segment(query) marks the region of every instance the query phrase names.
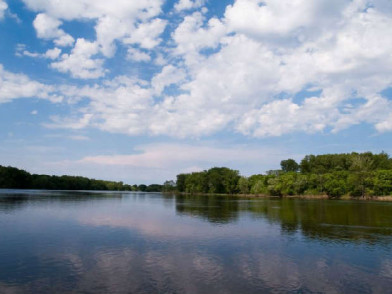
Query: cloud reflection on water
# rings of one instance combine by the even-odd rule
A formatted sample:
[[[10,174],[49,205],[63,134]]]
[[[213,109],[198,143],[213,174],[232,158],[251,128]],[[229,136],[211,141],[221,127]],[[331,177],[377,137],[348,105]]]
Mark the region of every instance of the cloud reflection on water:
[[[357,203],[314,202],[310,201],[252,200],[218,197],[171,197],[143,194],[128,194],[121,197],[100,197],[83,200],[70,198],[29,200],[12,207],[12,213],[0,213],[0,231],[8,236],[8,242],[0,241],[0,253],[11,258],[3,258],[0,267],[0,293],[10,294],[29,293],[222,293],[315,293],[387,293],[392,280],[391,236],[388,228],[391,224],[386,221],[392,206],[367,203],[360,207],[361,215],[355,214]],[[20,261],[20,267],[15,267],[15,260]]]

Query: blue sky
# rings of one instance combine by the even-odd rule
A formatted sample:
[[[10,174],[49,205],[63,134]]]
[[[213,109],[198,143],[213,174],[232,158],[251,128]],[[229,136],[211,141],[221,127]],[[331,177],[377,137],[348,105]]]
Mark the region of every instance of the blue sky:
[[[293,158],[299,161],[304,155],[355,151],[392,152],[392,2],[388,0],[278,0],[238,0],[234,1],[182,0],[169,1],[159,0],[132,1],[118,0],[0,0],[0,164],[15,166],[36,173],[81,175],[95,178],[119,180],[129,183],[160,183],[180,173],[201,170],[216,166],[228,166],[248,175],[278,168],[282,159]]]

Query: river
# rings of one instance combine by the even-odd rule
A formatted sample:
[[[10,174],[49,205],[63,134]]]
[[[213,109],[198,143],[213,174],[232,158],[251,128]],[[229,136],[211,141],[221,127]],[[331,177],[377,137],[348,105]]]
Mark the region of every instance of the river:
[[[62,191],[38,191],[0,190],[0,294],[51,293],[246,293],[392,293],[392,202],[382,202],[285,199],[252,199],[217,196],[184,196],[164,195],[159,193]]]

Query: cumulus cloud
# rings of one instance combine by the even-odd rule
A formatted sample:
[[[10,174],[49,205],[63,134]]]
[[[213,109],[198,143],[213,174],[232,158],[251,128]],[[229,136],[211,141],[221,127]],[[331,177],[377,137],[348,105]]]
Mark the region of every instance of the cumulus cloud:
[[[193,9],[198,8],[204,5],[205,1],[206,0],[180,0],[174,5],[175,10],[180,11]]]
[[[90,104],[83,109],[78,117],[64,118],[56,117],[53,123],[47,125],[52,127],[67,128],[75,129],[90,126],[94,126],[106,131],[130,134],[131,135],[141,134],[147,131],[149,127],[148,122],[152,115],[151,110],[153,106],[153,90],[143,81],[122,76],[99,85],[87,86],[81,88],[65,86],[60,89],[63,94],[67,97],[72,97],[76,101],[85,98],[90,99]]]
[[[27,7],[39,13],[34,24],[40,37],[58,40],[65,32],[60,29],[62,22],[83,19],[95,20],[96,40],[77,39],[70,53],[62,53],[57,47],[45,53],[45,57],[54,59],[50,67],[81,79],[103,78],[106,73],[105,60],[114,56],[118,44],[125,46],[128,60],[140,62],[156,62],[148,76],[119,76],[95,85],[72,87],[63,84],[60,90],[62,95],[77,101],[85,98],[89,103],[68,117],[55,117],[51,126],[78,128],[91,126],[106,131],[134,135],[145,134],[181,137],[201,137],[225,130],[256,137],[279,136],[293,132],[335,132],[360,123],[372,124],[379,132],[391,131],[391,100],[379,94],[392,85],[392,4],[385,0],[333,0],[309,1],[238,0],[228,6],[222,16],[209,18],[201,12],[192,12],[184,17],[179,24],[168,25],[168,21],[160,19],[162,1],[117,1],[109,3],[105,1],[75,0],[60,3],[54,0],[24,0]],[[178,1],[175,6],[178,11],[199,7],[203,1]],[[164,43],[161,36],[166,29],[171,30]],[[48,24],[40,27],[40,22]]]
[[[61,60],[52,63],[51,67],[60,71],[60,72],[67,73],[69,72],[74,78],[79,78],[84,79],[97,78],[101,77],[106,73],[102,66],[104,61],[104,60],[100,58],[93,58],[99,51],[98,44],[94,42],[90,42],[80,37],[76,42],[75,46],[70,54],[66,54],[61,55]],[[51,52],[52,54],[57,52]]]
[[[30,79],[24,74],[16,74],[5,70],[0,63],[0,104],[12,101],[13,99],[22,98],[36,98],[45,99],[49,100],[53,102],[62,102],[62,97],[57,95],[55,91],[54,87],[47,85],[41,83]]]
[[[52,48],[54,49],[50,49],[46,51],[45,56],[46,58],[53,59],[53,60],[58,58],[59,57],[61,53],[61,49],[57,48]]]
[[[326,29],[330,30],[334,28],[336,21],[341,20],[341,14],[344,9],[351,1],[347,0],[322,0],[317,2],[304,0],[284,0],[280,1],[266,0],[236,0],[234,4],[227,7],[225,14],[225,19],[230,29],[235,32],[249,35],[253,37],[264,38],[273,38],[282,37],[295,38],[300,36],[305,37],[304,34],[312,35],[313,32]]]
[[[88,42],[95,47],[94,54],[100,53],[107,58],[113,57],[116,51],[116,40],[125,46],[132,44],[147,49],[151,49],[158,45],[161,41],[159,37],[165,28],[167,22],[156,17],[161,13],[161,6],[164,0],[130,1],[117,0],[110,2],[99,0],[73,0],[61,3],[55,0],[24,0],[27,7],[34,11],[40,12],[36,17],[34,24],[38,37],[48,39],[54,39],[54,43],[58,46],[63,46],[73,44],[74,38],[59,28],[63,21],[86,20],[91,20],[96,23],[95,28],[96,40]],[[103,76],[105,71],[98,69],[103,64],[98,60],[91,59],[86,56],[64,56],[64,61],[62,64],[54,63],[51,67],[63,72],[70,72],[73,77],[78,78],[95,78]],[[83,60],[82,73],[78,74],[73,70],[76,60],[80,61],[81,57]],[[81,41],[77,41],[73,51],[80,51]]]
[[[386,118],[391,111],[391,103],[384,99],[379,99],[374,95],[391,85],[392,61],[391,57],[392,41],[388,32],[392,26],[391,9],[377,9],[386,7],[385,1],[376,1],[371,5],[365,1],[321,1],[317,2],[301,1],[271,1],[239,0],[227,7],[224,19],[212,19],[206,22],[201,14],[197,13],[186,17],[173,34],[176,44],[175,53],[182,55],[192,79],[180,87],[189,90],[189,95],[176,97],[172,104],[175,114],[185,112],[189,123],[203,129],[198,123],[212,113],[208,126],[204,127],[204,134],[225,128],[231,123],[238,132],[259,137],[268,136],[277,136],[295,131],[316,132],[330,128],[336,131],[354,124],[365,122],[375,124],[378,130],[386,130],[388,125]],[[294,96],[311,86],[320,90],[322,95],[295,102]],[[360,101],[365,98],[366,104],[357,103],[347,114],[343,107],[349,99]],[[216,22],[217,34],[213,34],[210,28],[212,21]],[[219,48],[219,50],[204,54],[204,49]],[[283,100],[279,98],[282,94],[291,98]],[[188,128],[186,132],[194,134],[196,130]],[[199,113],[193,117],[190,113]]]
[[[216,48],[220,43],[221,39],[225,34],[227,30],[220,20],[213,18],[208,21],[207,25],[205,25],[205,17],[200,12],[196,12],[191,15],[185,17],[183,21],[176,29],[171,36],[176,43],[175,54],[183,56],[188,64],[197,63],[201,56],[198,54],[200,50],[208,48]]]
[[[160,95],[164,89],[166,87],[171,85],[180,83],[182,81],[186,78],[186,73],[181,69],[175,67],[171,65],[168,65],[163,68],[161,72],[153,77],[151,83],[156,95]]]
[[[72,45],[74,41],[73,37],[66,33],[58,27],[62,24],[62,22],[44,13],[38,14],[33,22],[33,24],[39,38],[48,39],[54,39],[54,43],[59,46],[67,46]]]
[[[135,48],[129,48],[127,52],[127,59],[132,60],[138,62],[147,62],[151,60],[151,59],[150,55],[143,51]]]
[[[141,48],[147,49],[151,49],[157,46],[161,41],[159,37],[163,32],[167,24],[166,20],[159,19],[155,19],[149,22],[140,24],[130,35],[130,36],[124,39],[124,44],[139,44]]]
[[[54,60],[58,58],[61,54],[62,50],[56,47],[52,49],[48,49],[45,53],[31,52],[30,51],[26,49],[26,45],[24,44],[17,44],[16,49],[15,55],[19,57],[28,56],[26,57],[37,58],[41,58]]]

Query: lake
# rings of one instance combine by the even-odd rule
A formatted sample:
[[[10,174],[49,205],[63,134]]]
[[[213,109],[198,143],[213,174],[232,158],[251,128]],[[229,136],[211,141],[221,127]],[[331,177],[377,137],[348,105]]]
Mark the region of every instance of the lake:
[[[380,202],[285,199],[252,199],[216,196],[185,196],[163,195],[159,193],[34,191],[0,190],[0,294],[37,293],[259,293],[392,293],[392,203]]]

